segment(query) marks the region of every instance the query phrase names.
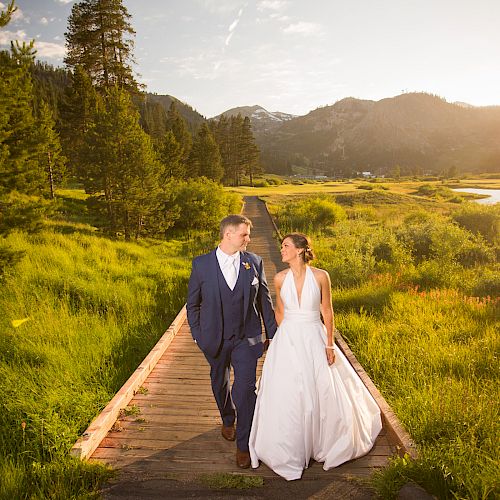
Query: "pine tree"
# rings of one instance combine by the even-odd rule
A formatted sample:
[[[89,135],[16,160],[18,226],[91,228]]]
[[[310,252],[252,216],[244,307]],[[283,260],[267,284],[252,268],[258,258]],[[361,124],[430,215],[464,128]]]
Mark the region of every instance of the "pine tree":
[[[33,111],[33,87],[30,70],[34,56],[33,41],[29,44],[15,42],[11,44],[11,54],[5,51],[0,52],[0,80],[2,84],[0,88],[0,99],[4,108],[0,125],[0,153],[2,160],[0,167],[0,193],[16,190],[22,193],[38,195],[43,191],[43,180],[40,174],[38,162],[38,133]]]
[[[230,146],[229,157],[229,169],[230,169],[228,178],[233,186],[239,186],[241,178],[244,172],[244,167],[241,155],[242,134],[243,124],[243,118],[240,113],[236,116],[232,116],[230,120],[229,133]]]
[[[61,183],[65,176],[65,169],[66,159],[63,154],[58,134],[55,129],[55,123],[51,109],[45,101],[42,101],[41,105],[39,121],[39,147],[40,165],[45,171],[51,200],[55,198],[55,185]]]
[[[82,152],[85,135],[89,130],[91,126],[97,103],[97,95],[90,78],[82,67],[78,65],[75,67],[71,76],[71,85],[66,88],[64,100],[61,106],[61,115],[62,121],[61,134],[61,138],[64,154],[69,161],[69,167],[70,171],[74,177],[81,180],[84,175],[81,170],[83,162]]]
[[[219,149],[215,140],[207,124],[203,123],[196,136],[191,152],[188,163],[189,167],[189,173],[191,177],[202,176],[215,181],[219,182],[224,174]]]
[[[2,106],[0,116],[0,235],[4,236],[15,228],[22,228],[29,231],[40,227],[41,218],[46,207],[40,197],[43,187],[43,177],[40,173],[37,155],[37,133],[33,110],[33,89],[30,70],[34,56],[33,42],[21,45],[17,42],[11,44],[11,52],[0,51],[0,102]],[[0,253],[0,275],[6,266],[10,266],[20,258],[20,253],[4,247]],[[5,12],[0,13],[0,26],[5,26],[8,22],[15,9],[12,1]]]
[[[34,93],[34,108],[36,113],[40,113],[41,103],[45,100],[51,109],[54,119],[59,130],[61,127],[61,122],[60,109],[64,99],[64,95],[66,88],[70,86],[71,82],[71,72],[66,69],[58,67],[54,67],[45,62],[35,61],[31,68]]]
[[[186,122],[180,114],[174,101],[173,100],[167,113],[167,130],[171,130],[173,133],[177,142],[181,145],[182,151],[182,162],[185,164],[188,160],[193,142],[192,137]]]
[[[221,156],[221,160],[224,172],[223,177],[224,184],[228,184],[232,180],[231,159],[231,149],[230,126],[229,121],[225,115],[221,115],[218,121],[214,121],[210,122],[210,126],[215,139],[218,145]]]
[[[158,153],[160,162],[164,165],[164,172],[162,181],[165,182],[170,178],[174,177],[177,178],[182,178],[186,177],[186,166],[182,160],[183,150],[181,146],[177,141],[172,131],[168,131],[164,136],[158,147]]]
[[[163,106],[160,102],[149,101],[147,94],[137,99],[137,105],[140,111],[141,120],[140,121],[142,127],[150,136],[153,140],[153,143],[156,145],[160,143],[164,137],[167,131],[167,115]]]
[[[17,7],[15,7],[15,1],[11,0],[5,11],[1,11],[0,14],[0,27],[3,27],[7,25],[10,21],[13,13],[17,10]]]
[[[83,0],[73,5],[71,14],[68,20],[68,30],[65,34],[66,38],[67,53],[65,60],[66,65],[73,69],[80,64],[93,82],[99,89],[105,89],[114,86],[134,92],[138,91],[138,85],[132,73],[133,55],[133,37],[135,33],[130,23],[130,15],[121,0]]]
[[[253,187],[253,176],[262,172],[263,171],[259,161],[259,150],[257,146],[251,129],[251,125],[249,117],[245,117],[242,124],[239,149],[241,161],[244,173],[249,176],[250,184]]]
[[[160,170],[150,137],[143,131],[139,124],[139,115],[126,92],[115,88],[109,90],[103,98],[99,98],[91,129],[85,134],[85,175],[84,180],[86,191],[94,196],[98,204],[105,204],[109,230],[114,233],[122,232],[127,240],[134,236],[139,237],[144,229],[148,232],[153,232],[152,221],[158,203],[160,192],[158,175]]]

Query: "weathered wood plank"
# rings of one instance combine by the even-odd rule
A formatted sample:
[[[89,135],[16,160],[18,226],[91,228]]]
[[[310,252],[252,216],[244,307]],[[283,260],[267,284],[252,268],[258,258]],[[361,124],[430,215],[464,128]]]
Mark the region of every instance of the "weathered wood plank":
[[[149,374],[168,347],[186,318],[186,308],[183,307],[168,329],[135,371],[110,402],[99,415],[95,418],[79,440],[75,444],[70,451],[71,455],[81,458],[85,458],[91,455],[105,436],[116,420],[119,414],[120,410],[127,406],[132,397],[146,379]]]

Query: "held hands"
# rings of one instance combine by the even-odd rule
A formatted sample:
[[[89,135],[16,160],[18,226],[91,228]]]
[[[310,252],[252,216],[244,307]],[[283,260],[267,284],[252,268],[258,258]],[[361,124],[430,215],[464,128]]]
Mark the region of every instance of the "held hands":
[[[326,351],[327,361],[329,365],[332,365],[335,361],[335,354],[333,346],[326,346],[325,351]]]
[[[267,339],[263,342],[263,350],[264,354],[268,349],[270,344],[270,339],[269,339],[265,338]]]

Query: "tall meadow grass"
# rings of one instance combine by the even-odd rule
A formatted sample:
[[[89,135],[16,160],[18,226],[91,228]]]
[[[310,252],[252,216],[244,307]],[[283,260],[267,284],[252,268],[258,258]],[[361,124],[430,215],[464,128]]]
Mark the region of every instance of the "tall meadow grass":
[[[378,195],[371,198],[364,193],[334,197],[347,211],[347,220],[330,220],[319,230],[311,226],[304,227],[303,207],[311,203],[306,200],[295,202],[299,209],[295,217],[289,203],[285,208],[279,199],[272,199],[269,206],[280,225],[283,219],[286,230],[301,230],[309,232],[317,258],[313,264],[328,270],[331,277],[336,326],[346,339],[356,356],[416,442],[419,453],[419,459],[395,458],[388,467],[376,473],[373,480],[380,496],[385,499],[396,498],[400,487],[409,480],[419,483],[440,499],[491,499],[500,497],[498,462],[500,455],[500,378],[498,321],[500,310],[499,224],[500,214],[498,207],[483,209],[465,206],[458,212],[450,205],[398,198],[388,194],[386,202]],[[393,201],[400,205],[394,211]]]
[[[135,243],[112,241],[94,234],[90,226],[69,224],[67,234],[48,228],[37,234],[12,233],[5,242],[13,250],[24,252],[24,258],[2,278],[0,296],[0,379],[2,383],[0,394],[0,498],[82,498],[92,493],[108,472],[103,467],[77,462],[68,457],[68,451],[91,420],[107,403],[159,338],[184,303],[192,253],[201,245],[187,241],[142,241]]]

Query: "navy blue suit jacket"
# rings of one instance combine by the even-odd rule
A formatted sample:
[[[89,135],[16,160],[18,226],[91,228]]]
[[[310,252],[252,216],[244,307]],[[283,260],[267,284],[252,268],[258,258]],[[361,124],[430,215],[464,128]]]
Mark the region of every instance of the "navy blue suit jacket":
[[[196,257],[193,261],[191,274],[188,286],[187,311],[188,320],[193,338],[197,343],[201,350],[212,357],[216,357],[222,344],[223,334],[223,326],[222,307],[218,276],[218,262],[215,250],[207,254]],[[277,328],[272,302],[264,271],[261,257],[249,252],[240,252],[240,267],[239,272],[243,280],[244,296],[244,337],[251,339],[250,344],[256,351],[257,356],[261,356],[263,351],[261,317],[263,321],[267,338],[273,338]]]

